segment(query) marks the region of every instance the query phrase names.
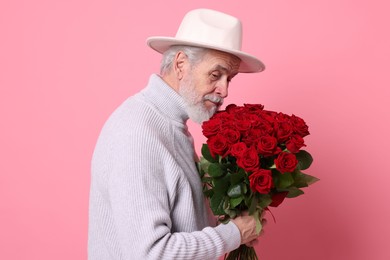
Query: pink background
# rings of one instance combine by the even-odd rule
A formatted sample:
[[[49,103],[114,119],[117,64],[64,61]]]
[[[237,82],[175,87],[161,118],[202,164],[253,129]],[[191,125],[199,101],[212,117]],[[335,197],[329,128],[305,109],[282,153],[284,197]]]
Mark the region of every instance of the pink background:
[[[262,74],[240,74],[232,83],[227,103],[263,103],[267,108],[301,116],[310,126],[311,135],[307,139],[307,148],[315,158],[315,164],[306,172],[321,178],[320,182],[306,190],[306,194],[296,199],[289,200],[273,211],[277,222],[273,223],[270,218],[260,245],[257,249],[262,260],[290,259],[295,260],[385,260],[390,259],[390,205],[387,191],[390,182],[389,157],[390,66],[389,1],[328,0],[218,1],[203,0],[185,1],[112,1],[72,0],[64,1],[40,0],[30,1],[0,1],[0,255],[0,259],[74,260],[86,259],[90,159],[98,134],[106,118],[124,99],[143,88],[150,74],[159,70],[160,55],[145,46],[146,37],[154,35],[173,36],[185,12],[193,8],[206,7],[220,10],[241,18],[244,26],[244,50],[261,58],[268,68]],[[199,126],[189,123],[198,148],[203,141]]]

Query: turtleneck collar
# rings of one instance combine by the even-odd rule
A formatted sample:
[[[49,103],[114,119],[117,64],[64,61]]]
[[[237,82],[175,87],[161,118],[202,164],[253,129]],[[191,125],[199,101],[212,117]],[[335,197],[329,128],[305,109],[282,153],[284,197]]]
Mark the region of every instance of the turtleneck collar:
[[[189,117],[186,111],[185,107],[185,103],[182,97],[165,82],[161,77],[156,74],[152,74],[149,79],[147,87],[141,92],[144,96],[148,98],[149,100],[161,113],[174,120],[185,125]]]

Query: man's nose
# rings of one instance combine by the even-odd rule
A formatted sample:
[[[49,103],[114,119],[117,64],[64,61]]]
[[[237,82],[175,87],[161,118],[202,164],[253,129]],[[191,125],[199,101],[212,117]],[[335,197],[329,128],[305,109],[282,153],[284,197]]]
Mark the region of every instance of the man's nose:
[[[228,90],[229,82],[226,80],[221,80],[220,83],[219,81],[216,89],[216,92],[220,97],[225,98],[228,96]]]

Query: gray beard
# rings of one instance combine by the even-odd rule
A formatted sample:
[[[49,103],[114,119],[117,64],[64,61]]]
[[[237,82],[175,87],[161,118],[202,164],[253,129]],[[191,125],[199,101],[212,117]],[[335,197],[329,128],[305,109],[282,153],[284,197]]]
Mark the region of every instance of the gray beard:
[[[209,120],[216,112],[220,106],[214,106],[209,111],[204,105],[204,100],[209,100],[215,102],[220,102],[221,106],[223,102],[223,99],[214,95],[209,94],[204,96],[201,101],[197,101],[198,97],[195,91],[195,87],[191,79],[184,81],[179,88],[179,93],[184,100],[185,104],[185,108],[188,115],[191,120],[199,124],[201,124],[205,121]]]

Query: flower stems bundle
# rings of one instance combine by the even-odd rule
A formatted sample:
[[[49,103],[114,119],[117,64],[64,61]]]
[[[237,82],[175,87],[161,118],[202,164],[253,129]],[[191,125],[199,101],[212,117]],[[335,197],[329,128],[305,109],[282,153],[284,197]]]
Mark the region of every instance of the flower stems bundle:
[[[245,245],[240,245],[240,247],[226,255],[225,254],[224,260],[235,260],[239,259],[254,260],[258,260],[258,258],[255,250],[253,247],[249,247]]]

